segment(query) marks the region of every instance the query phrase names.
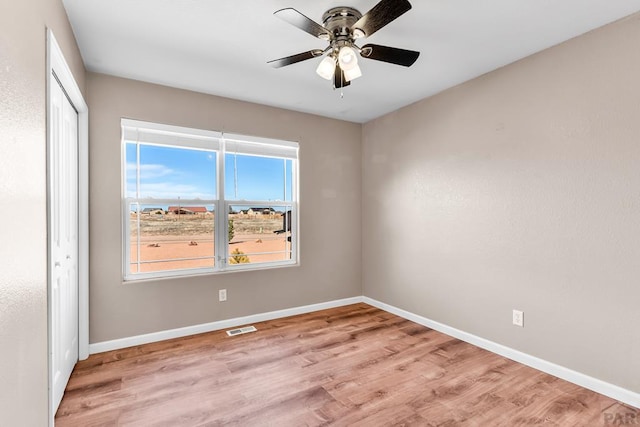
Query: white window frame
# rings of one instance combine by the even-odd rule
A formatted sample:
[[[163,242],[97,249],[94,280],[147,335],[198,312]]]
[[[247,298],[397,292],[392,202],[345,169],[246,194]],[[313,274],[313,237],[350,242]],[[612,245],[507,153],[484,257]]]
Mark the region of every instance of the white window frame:
[[[298,158],[299,144],[295,142],[271,139],[175,126],[122,118],[121,123],[121,165],[122,169],[121,178],[122,246],[123,244],[122,272],[124,281],[131,281],[171,277],[180,277],[205,274],[212,274],[293,266],[299,264],[298,239],[298,186],[299,166]],[[195,268],[150,272],[131,272],[130,205],[138,204],[138,216],[142,205],[154,205],[175,204],[177,199],[160,199],[133,197],[126,197],[126,146],[128,142],[191,149],[216,150],[216,191],[217,199],[211,200],[197,199],[193,200],[179,199],[181,205],[213,205],[215,213],[214,228],[214,248],[221,248],[216,251],[213,267]],[[291,260],[240,264],[229,264],[227,257],[229,252],[228,231],[229,207],[239,205],[257,207],[284,207],[291,210]],[[240,155],[252,155],[266,157],[291,159],[292,177],[291,200],[248,200],[225,199],[225,156],[227,148]],[[137,161],[141,161],[138,152]]]

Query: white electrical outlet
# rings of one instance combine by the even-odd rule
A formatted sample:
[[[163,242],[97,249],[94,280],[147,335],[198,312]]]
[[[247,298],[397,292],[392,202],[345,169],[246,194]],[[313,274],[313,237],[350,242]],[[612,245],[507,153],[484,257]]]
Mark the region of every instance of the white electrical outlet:
[[[513,309],[513,315],[512,319],[513,325],[520,326],[518,327],[523,327],[524,325],[524,315],[523,311]]]
[[[219,301],[222,302],[226,301],[227,299],[227,291],[226,289],[223,289],[219,290]]]

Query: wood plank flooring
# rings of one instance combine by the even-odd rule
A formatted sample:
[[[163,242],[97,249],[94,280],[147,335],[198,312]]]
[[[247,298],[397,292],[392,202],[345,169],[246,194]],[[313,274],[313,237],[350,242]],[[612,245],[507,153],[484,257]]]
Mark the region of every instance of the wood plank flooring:
[[[515,426],[524,425],[567,426],[592,426],[621,425],[620,419],[640,422],[640,411],[600,395],[365,304],[349,306],[255,324],[259,332],[231,337],[220,331],[98,354],[78,364],[73,373],[55,420],[56,426],[326,426]]]

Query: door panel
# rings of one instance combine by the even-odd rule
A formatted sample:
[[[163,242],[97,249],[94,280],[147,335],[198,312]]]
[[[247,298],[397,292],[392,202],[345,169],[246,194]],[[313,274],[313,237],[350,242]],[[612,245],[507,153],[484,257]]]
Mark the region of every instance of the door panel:
[[[52,381],[54,410],[58,407],[64,393],[65,388],[74,366],[78,359],[78,122],[77,113],[60,86],[56,84],[51,89],[51,125],[52,132],[49,150],[50,204],[50,278],[51,288],[50,297],[51,321]]]

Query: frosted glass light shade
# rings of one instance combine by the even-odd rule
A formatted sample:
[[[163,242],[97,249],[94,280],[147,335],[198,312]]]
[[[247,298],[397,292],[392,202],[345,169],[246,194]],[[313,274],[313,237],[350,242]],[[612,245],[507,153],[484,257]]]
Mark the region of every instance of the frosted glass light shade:
[[[348,46],[343,46],[340,50],[338,56],[338,61],[341,68],[345,71],[350,70],[357,67],[357,56],[355,50]]]
[[[328,56],[321,61],[316,70],[317,74],[321,77],[327,80],[331,80],[334,76],[335,68],[336,61],[334,57]]]
[[[346,81],[350,81],[362,76],[362,73],[360,68],[356,63],[355,67],[348,70],[344,70],[345,79]]]

